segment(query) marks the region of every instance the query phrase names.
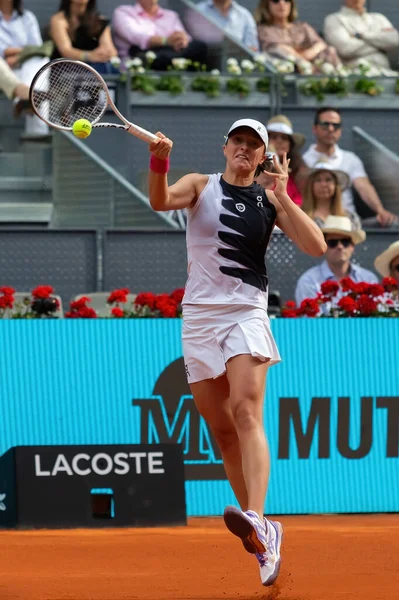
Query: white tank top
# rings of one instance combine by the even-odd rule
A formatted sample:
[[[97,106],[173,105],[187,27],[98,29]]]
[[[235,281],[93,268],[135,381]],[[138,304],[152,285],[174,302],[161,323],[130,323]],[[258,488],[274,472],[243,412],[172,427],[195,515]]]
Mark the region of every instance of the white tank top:
[[[193,208],[187,209],[187,221],[186,236],[188,267],[188,276],[182,305],[197,304],[224,304],[249,305],[267,309],[268,280],[265,263],[265,254],[276,217],[275,207],[268,199],[264,189],[255,183],[247,187],[240,187],[227,184],[219,173],[209,175],[208,181]]]

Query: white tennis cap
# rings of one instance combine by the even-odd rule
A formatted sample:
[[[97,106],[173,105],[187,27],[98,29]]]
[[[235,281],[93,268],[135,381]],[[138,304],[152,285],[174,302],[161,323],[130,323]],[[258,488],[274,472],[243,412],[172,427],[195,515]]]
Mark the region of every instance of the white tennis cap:
[[[265,126],[260,122],[256,120],[252,119],[241,119],[234,122],[227,133],[227,137],[236,129],[240,127],[248,127],[255,131],[261,139],[265,145],[266,149],[268,145],[268,134]]]

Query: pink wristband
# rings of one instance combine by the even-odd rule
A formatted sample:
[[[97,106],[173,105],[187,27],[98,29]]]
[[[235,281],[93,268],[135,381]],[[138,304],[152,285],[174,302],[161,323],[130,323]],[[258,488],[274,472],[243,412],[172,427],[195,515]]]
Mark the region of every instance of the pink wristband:
[[[157,157],[153,154],[151,154],[150,161],[150,170],[158,174],[164,174],[168,173],[169,169],[169,158],[165,159],[161,159]]]

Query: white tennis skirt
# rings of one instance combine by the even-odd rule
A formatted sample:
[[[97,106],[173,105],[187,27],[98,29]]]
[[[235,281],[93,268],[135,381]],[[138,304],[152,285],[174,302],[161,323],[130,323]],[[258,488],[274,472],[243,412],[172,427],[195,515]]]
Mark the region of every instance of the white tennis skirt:
[[[270,365],[280,362],[281,358],[270,327],[270,321],[266,310],[261,308],[238,305],[183,305],[183,319],[182,340],[185,368],[189,384],[211,378],[217,378],[225,373],[227,361],[234,356],[242,354],[250,354],[262,361],[268,361]]]

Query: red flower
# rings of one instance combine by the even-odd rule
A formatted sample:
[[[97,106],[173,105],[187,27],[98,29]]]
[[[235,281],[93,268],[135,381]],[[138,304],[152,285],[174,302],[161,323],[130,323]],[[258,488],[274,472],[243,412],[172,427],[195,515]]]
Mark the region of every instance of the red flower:
[[[158,306],[158,309],[163,317],[166,318],[176,318],[177,316],[177,307],[176,303],[172,302],[166,303],[168,302],[160,302]]]
[[[369,290],[370,284],[366,282],[360,282],[355,284],[355,288],[354,292],[360,295],[369,293]]]
[[[139,306],[148,306],[150,310],[153,310],[155,306],[155,301],[156,297],[155,294],[149,292],[145,292],[143,293],[139,293],[134,301],[135,304]]]
[[[65,318],[97,318],[97,314],[95,310],[91,308],[86,306],[82,306],[77,310],[72,310],[69,312],[65,313]]]
[[[305,298],[301,303],[299,309],[298,314],[302,314],[307,316],[310,317],[315,317],[320,311],[319,304],[317,300],[318,299]]]
[[[394,303],[392,299],[387,299],[385,302],[386,305],[390,306],[394,305]]]
[[[281,311],[281,316],[285,318],[295,318],[299,316],[296,309],[289,309],[283,308]]]
[[[86,307],[87,302],[91,302],[91,298],[86,296],[82,296],[82,297],[75,301],[70,302],[70,309],[73,310],[80,310],[80,308],[85,307]]]
[[[356,309],[357,305],[355,300],[349,296],[344,296],[338,301],[337,306],[343,310],[345,312],[351,315],[355,314]]]
[[[356,303],[357,308],[360,313],[365,316],[368,316],[375,312],[377,308],[377,303],[371,298],[367,295],[366,294],[362,294],[358,299]]]
[[[180,289],[176,289],[170,294],[170,298],[176,302],[177,304],[181,304],[184,294],[184,288],[178,288]]]
[[[108,305],[109,304],[118,303],[126,303],[127,301],[127,296],[130,292],[131,291],[127,288],[121,288],[123,289],[118,289],[111,292],[107,300]]]
[[[389,277],[384,277],[382,281],[382,286],[384,287],[386,291],[393,291],[398,289],[399,285],[395,278]]]
[[[343,291],[356,292],[357,292],[357,284],[349,277],[345,277],[340,280],[340,284]]]
[[[384,295],[385,291],[383,286],[379,284],[368,284],[368,289],[366,293],[370,296],[375,297],[379,297],[383,295]]]
[[[321,291],[324,296],[327,296],[332,297],[337,295],[339,288],[339,283],[333,280],[327,280],[321,284]]]
[[[114,317],[119,318],[125,317],[124,316],[124,312],[121,308],[117,307],[114,307],[111,311],[111,313]]]
[[[15,292],[15,289],[11,287],[7,286],[2,286],[4,287],[0,287],[0,292],[7,296],[13,296]]]
[[[53,292],[53,287],[46,285],[41,285],[43,286],[38,286],[33,290],[32,290],[31,294],[33,298],[44,299],[48,298]]]
[[[285,308],[290,309],[296,309],[296,302],[291,300],[285,303]]]
[[[4,309],[8,308],[12,309],[14,304],[14,296],[4,294],[6,295],[0,296],[0,309]]]

